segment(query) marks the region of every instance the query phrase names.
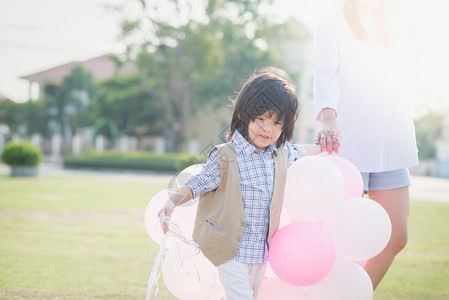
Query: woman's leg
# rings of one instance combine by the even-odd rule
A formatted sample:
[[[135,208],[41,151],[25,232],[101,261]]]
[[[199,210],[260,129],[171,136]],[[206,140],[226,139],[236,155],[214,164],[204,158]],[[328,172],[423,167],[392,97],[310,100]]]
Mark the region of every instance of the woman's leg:
[[[392,224],[392,234],[389,242],[383,251],[376,256],[368,260],[365,269],[370,277],[375,290],[390,267],[395,257],[405,246],[407,242],[407,234],[409,210],[409,190],[408,186],[389,190],[370,190],[368,193],[368,197],[377,202],[385,209],[389,216]]]

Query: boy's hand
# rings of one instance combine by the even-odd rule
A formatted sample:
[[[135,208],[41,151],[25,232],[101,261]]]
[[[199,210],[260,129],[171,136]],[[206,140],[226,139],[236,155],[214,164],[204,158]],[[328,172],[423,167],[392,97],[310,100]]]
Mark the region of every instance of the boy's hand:
[[[168,221],[170,220],[170,216],[171,216],[174,210],[175,206],[173,202],[170,199],[166,201],[166,202],[162,208],[158,213],[158,216],[160,220],[162,229],[164,234],[168,233],[169,227]]]

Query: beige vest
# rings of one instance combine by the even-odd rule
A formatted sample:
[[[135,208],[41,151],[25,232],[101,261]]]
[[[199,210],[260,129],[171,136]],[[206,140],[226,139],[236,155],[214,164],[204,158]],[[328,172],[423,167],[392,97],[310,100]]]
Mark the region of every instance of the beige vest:
[[[246,220],[243,203],[235,149],[231,142],[216,146],[218,151],[220,168],[220,182],[218,188],[214,191],[208,192],[202,195],[199,200],[195,222],[193,236],[194,241],[198,243],[203,253],[213,264],[217,266],[235,257],[238,253],[246,224]],[[267,238],[268,246],[273,235],[278,228],[280,220],[287,169],[287,154],[285,148],[281,147],[278,151],[278,154],[273,153],[275,168],[275,176],[273,192],[270,207],[270,211],[269,230]]]

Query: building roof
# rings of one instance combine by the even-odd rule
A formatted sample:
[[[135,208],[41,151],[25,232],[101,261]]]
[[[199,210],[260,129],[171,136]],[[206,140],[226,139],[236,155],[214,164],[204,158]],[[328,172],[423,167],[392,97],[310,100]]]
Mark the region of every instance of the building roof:
[[[81,65],[89,72],[92,73],[94,80],[100,80],[108,78],[114,74],[116,69],[114,62],[110,59],[109,55],[105,55],[83,61],[73,61],[68,63],[35,73],[20,77],[23,79],[25,79],[31,82],[36,82],[40,84],[46,82],[60,82],[65,77],[70,74],[71,70],[76,66]]]

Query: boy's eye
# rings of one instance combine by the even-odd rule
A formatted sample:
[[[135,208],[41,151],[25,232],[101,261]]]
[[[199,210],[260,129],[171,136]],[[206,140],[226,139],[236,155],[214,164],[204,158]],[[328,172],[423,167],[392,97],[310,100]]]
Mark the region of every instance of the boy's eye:
[[[262,117],[257,117],[257,120],[262,120],[263,122],[264,118]]]
[[[282,122],[275,122],[275,125],[282,125]]]

